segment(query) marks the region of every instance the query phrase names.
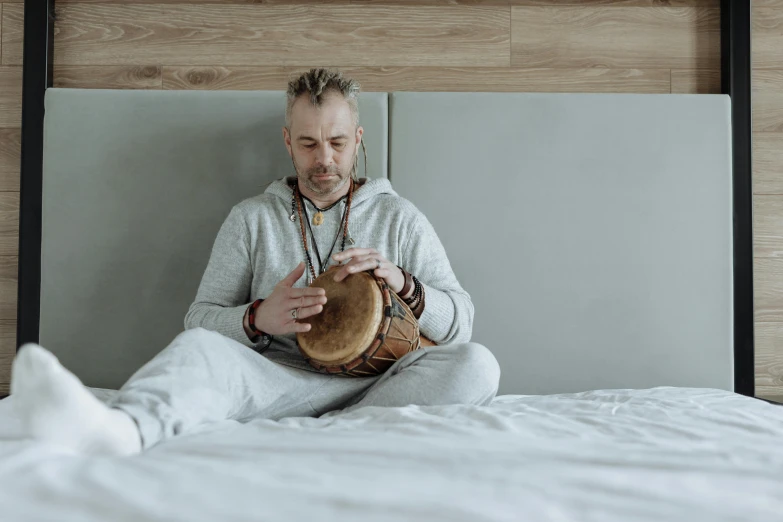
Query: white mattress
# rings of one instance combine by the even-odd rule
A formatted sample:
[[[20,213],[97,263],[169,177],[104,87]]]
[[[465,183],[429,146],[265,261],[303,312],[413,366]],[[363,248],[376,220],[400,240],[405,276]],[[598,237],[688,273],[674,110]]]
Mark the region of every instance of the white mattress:
[[[442,407],[370,408],[319,419],[293,418],[278,422],[259,420],[244,424],[228,421],[170,441],[133,458],[90,458],[64,455],[19,439],[12,399],[0,402],[0,519],[4,522],[46,520],[62,522],[283,520],[565,521],[700,520],[772,521],[783,519],[783,407],[713,389],[656,388],[647,390],[616,390],[545,396],[501,396],[489,407]]]

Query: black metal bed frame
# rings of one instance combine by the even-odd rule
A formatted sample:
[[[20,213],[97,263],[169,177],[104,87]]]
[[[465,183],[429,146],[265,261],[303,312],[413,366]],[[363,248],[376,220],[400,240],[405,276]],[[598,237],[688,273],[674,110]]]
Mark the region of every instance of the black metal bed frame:
[[[721,0],[721,92],[731,96],[733,163],[734,316],[734,348],[735,392],[754,397],[754,346],[752,197],[751,58],[751,31],[750,0]],[[53,85],[54,0],[25,1],[24,10],[24,32],[21,171],[19,233],[17,348],[27,342],[38,342],[39,336],[41,268],[43,135],[45,90]]]

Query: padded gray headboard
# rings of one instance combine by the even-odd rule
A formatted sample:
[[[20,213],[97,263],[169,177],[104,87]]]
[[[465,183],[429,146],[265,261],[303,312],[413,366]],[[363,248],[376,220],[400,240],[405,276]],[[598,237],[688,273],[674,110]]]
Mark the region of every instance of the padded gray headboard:
[[[116,388],[182,331],[185,313],[194,298],[218,230],[234,203],[261,193],[272,180],[294,173],[282,139],[286,93],[282,91],[138,91],[59,89],[46,90],[44,150],[40,342],[90,386]],[[368,168],[372,177],[386,176],[388,135],[387,94],[364,93],[360,98],[360,111],[368,152]]]
[[[395,189],[424,211],[442,239],[459,280],[472,295],[476,311],[473,339],[492,349],[502,367],[500,393],[551,393],[599,389],[669,385],[732,388],[732,218],[729,101],[725,96],[695,95],[418,93],[367,93],[361,97],[361,114],[369,155],[370,177],[389,175]],[[268,182],[293,172],[281,139],[285,93],[229,91],[139,91],[48,89],[46,99],[40,340],[88,385],[113,389],[181,332],[185,313],[195,294],[218,229],[233,204],[261,192]]]
[[[664,385],[733,389],[732,187],[729,97],[721,95],[543,94],[492,93],[394,93],[390,105],[390,179],[396,190],[424,211],[440,235],[458,277],[472,297],[475,307],[474,339],[492,349],[501,365],[501,393],[553,393],[605,388],[637,388]]]

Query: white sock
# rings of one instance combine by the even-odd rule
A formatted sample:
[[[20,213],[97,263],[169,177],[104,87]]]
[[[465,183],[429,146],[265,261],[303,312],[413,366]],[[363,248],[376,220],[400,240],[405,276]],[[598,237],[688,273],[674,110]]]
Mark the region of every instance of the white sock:
[[[21,347],[12,365],[11,393],[22,416],[23,428],[30,437],[41,442],[66,448],[74,452],[98,455],[130,455],[141,452],[140,436],[134,420],[122,410],[110,408],[95,397],[74,374],[63,367],[54,355],[37,344],[27,343]]]

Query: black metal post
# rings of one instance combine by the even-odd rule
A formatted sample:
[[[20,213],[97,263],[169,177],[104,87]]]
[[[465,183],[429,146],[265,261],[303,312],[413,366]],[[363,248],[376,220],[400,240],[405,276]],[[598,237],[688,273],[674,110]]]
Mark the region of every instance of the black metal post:
[[[755,396],[753,256],[752,152],[751,57],[751,0],[721,0],[721,80],[722,92],[731,96],[733,171],[734,308],[734,354],[735,392],[748,396]]]
[[[39,336],[41,265],[43,140],[44,118],[44,98],[46,89],[52,86],[53,66],[54,0],[25,1],[24,8],[23,89],[22,106],[22,118],[18,274],[17,333],[17,349],[26,342],[38,342]]]

